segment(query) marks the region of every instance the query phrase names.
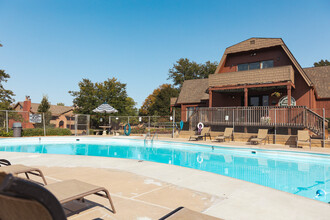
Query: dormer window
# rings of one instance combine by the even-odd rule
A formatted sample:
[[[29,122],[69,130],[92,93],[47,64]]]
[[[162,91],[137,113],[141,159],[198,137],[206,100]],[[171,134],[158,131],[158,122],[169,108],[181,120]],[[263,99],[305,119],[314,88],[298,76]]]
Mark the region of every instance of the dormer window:
[[[273,67],[274,63],[273,65],[273,60],[267,60],[265,61],[249,63],[239,64],[237,66],[237,71],[242,71],[258,69],[262,69],[269,68]]]

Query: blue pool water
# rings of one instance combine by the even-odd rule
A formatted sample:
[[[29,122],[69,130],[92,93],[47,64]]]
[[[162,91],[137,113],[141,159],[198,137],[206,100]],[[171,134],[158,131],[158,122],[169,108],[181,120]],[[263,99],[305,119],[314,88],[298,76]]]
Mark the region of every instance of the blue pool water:
[[[187,167],[223,175],[251,182],[306,197],[329,203],[330,201],[330,155],[299,153],[294,152],[251,149],[216,147],[212,148],[211,146],[195,144],[188,144],[158,141],[152,143],[146,143],[142,140],[110,139],[106,141],[76,140],[58,142],[37,141],[37,138],[30,141],[21,142],[0,141],[0,151],[58,154],[79,155],[110,157],[144,160]],[[315,196],[319,189],[323,196]]]

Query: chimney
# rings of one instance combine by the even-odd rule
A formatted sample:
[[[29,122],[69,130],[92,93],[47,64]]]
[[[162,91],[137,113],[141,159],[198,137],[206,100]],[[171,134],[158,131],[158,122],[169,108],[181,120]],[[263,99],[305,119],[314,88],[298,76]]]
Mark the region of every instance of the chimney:
[[[31,109],[31,101],[30,96],[26,96],[25,100],[23,104],[23,111],[25,111],[29,112]]]

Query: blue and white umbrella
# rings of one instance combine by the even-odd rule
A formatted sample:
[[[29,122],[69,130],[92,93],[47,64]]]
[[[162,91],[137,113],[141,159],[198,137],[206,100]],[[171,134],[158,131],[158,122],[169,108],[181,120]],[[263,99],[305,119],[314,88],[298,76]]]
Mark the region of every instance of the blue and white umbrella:
[[[117,110],[108,104],[106,103],[101,104],[100,106],[93,110],[93,112],[100,113],[114,113],[118,112]]]

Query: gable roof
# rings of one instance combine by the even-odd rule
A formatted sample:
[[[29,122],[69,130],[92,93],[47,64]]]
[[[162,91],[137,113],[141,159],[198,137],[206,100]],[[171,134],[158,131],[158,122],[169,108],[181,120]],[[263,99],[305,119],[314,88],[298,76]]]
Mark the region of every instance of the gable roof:
[[[282,45],[283,43],[282,39],[280,38],[251,38],[226,48],[225,54],[235,53],[240,52],[254,50],[270,47]]]
[[[62,106],[54,105],[50,105],[50,109],[49,110],[52,114],[53,115],[60,115],[68,112],[74,109],[73,107],[69,106]],[[40,104],[38,103],[31,103],[31,110],[29,110],[33,113],[37,113],[38,112],[38,108]],[[23,107],[24,102],[19,102],[13,107],[15,108],[19,105]]]
[[[208,100],[209,98],[209,94],[205,92],[208,88],[208,78],[204,79],[201,79],[185,80],[182,86],[181,91],[178,98],[177,103],[178,104],[198,103],[199,103],[203,100]]]
[[[329,98],[330,96],[330,66],[323,66],[319,67],[316,67],[304,68],[304,70],[308,75],[312,81],[316,90],[317,96],[321,98]]]
[[[308,86],[312,86],[312,82],[308,76],[290,51],[281,38],[250,38],[246,40],[236,44],[227,48],[226,49],[216,70],[215,73],[219,72],[220,69],[224,64],[228,54],[232,54],[234,53],[250,51],[277,46],[283,47],[282,48],[296,68],[306,82]]]

